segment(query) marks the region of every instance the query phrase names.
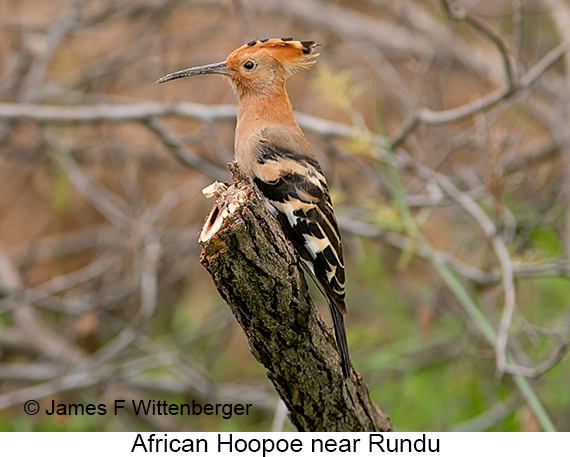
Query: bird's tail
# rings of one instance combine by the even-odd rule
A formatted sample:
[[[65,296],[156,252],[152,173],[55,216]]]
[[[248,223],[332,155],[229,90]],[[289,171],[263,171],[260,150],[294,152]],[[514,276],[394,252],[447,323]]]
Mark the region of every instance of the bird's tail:
[[[345,379],[349,377],[351,365],[348,348],[343,315],[335,304],[327,297],[330,312],[333,323],[335,337],[340,357],[342,371]]]

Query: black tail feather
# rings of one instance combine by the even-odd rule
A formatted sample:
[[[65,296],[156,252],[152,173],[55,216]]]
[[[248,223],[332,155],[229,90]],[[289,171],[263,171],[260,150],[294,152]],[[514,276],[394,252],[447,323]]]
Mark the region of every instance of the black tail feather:
[[[301,264],[304,269],[311,277],[327,301],[332,319],[336,342],[339,353],[342,371],[345,379],[349,377],[351,366],[345,329],[343,314],[330,298],[324,288],[322,284],[315,276],[310,266],[306,261],[302,261]]]
[[[328,300],[329,308],[333,323],[336,341],[340,357],[341,365],[344,377],[345,378],[349,377],[351,366],[345,329],[343,315],[334,303]]]

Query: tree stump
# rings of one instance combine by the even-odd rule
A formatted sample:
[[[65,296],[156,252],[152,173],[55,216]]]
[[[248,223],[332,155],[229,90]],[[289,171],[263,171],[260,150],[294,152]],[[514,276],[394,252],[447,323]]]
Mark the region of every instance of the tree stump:
[[[252,354],[267,370],[267,374],[289,411],[291,421],[299,431],[391,431],[392,427],[390,420],[369,397],[368,390],[360,375],[353,370],[347,379],[343,378],[333,334],[328,330],[310,297],[302,268],[291,244],[285,237],[278,223],[265,206],[265,202],[257,190],[233,163],[229,166],[233,174],[234,184],[216,183],[208,188],[216,197],[216,202],[200,234],[200,241],[202,248],[201,262],[210,274],[217,289],[228,305],[247,336]]]

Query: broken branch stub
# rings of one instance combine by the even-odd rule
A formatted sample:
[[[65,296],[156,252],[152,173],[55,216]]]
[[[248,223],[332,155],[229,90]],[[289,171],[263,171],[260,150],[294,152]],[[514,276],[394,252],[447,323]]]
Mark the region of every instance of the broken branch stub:
[[[234,176],[234,185],[215,183],[203,192],[216,197],[216,202],[199,236],[202,249],[201,262],[210,274],[217,289],[232,311],[247,336],[253,356],[267,368],[267,374],[289,410],[292,423],[301,431],[387,431],[392,429],[390,421],[370,398],[368,391],[359,374],[353,371],[348,379],[343,378],[332,333],[328,330],[310,298],[306,282],[294,251],[275,219],[269,213],[262,198],[234,163],[229,167]]]

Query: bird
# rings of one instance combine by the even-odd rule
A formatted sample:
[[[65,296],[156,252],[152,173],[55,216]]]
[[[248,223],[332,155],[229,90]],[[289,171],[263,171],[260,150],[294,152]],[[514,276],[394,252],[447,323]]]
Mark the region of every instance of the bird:
[[[298,41],[291,38],[273,38],[250,41],[234,51],[222,62],[184,69],[167,75],[157,80],[157,84],[185,77],[214,74],[223,76],[229,80],[238,99],[237,120],[234,145],[235,159],[240,169],[260,191],[264,198],[269,212],[276,218],[301,260],[303,265],[326,298],[333,324],[343,377],[348,379],[351,368],[344,321],[347,310],[345,299],[345,273],[341,237],[325,177],[318,161],[295,118],[285,85],[287,79],[297,71],[313,67],[319,54],[314,49],[319,45],[314,41]]]

